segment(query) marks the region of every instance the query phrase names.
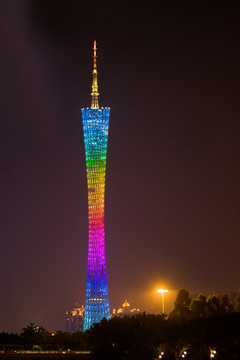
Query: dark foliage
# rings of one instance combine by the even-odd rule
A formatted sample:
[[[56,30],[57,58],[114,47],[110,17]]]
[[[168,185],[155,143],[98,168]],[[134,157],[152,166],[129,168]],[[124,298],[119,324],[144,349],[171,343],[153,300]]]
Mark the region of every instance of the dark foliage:
[[[95,325],[88,331],[71,334],[60,331],[53,335],[42,327],[31,323],[18,334],[0,333],[1,350],[14,350],[14,348],[64,350],[92,350],[96,360],[144,360],[165,359],[172,360],[183,359],[200,360],[210,359],[210,354],[214,355],[213,359],[224,360],[240,360],[240,320],[239,301],[240,295],[238,294],[233,305],[227,295],[212,295],[208,297],[200,293],[194,300],[190,298],[189,293],[184,289],[180,289],[173,308],[167,319],[166,315],[156,315],[143,313],[130,317],[126,316],[122,318],[115,317],[108,321],[104,318],[100,323]]]
[[[100,324],[95,324],[91,329],[89,339],[96,359],[113,360],[136,360],[134,359],[152,360],[158,358],[171,360],[180,359],[205,360],[210,359],[210,355],[213,354],[215,359],[223,360],[230,359],[240,360],[240,313],[237,306],[234,307],[227,295],[212,295],[207,298],[203,294],[199,294],[196,298],[191,299],[187,290],[181,289],[178,294],[173,309],[168,318],[160,315],[145,314],[145,313],[130,317],[114,318],[109,321],[104,319]],[[238,302],[238,296],[236,302]]]

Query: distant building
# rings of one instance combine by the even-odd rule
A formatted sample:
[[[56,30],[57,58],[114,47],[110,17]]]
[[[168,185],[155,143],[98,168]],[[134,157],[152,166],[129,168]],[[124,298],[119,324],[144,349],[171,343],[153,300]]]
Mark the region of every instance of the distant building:
[[[114,316],[121,317],[128,316],[132,316],[140,313],[140,310],[141,309],[133,307],[132,309],[130,304],[126,299],[125,301],[122,305],[118,310],[114,309],[113,310],[111,316],[112,317],[116,317]]]
[[[79,307],[79,305],[80,304],[76,303],[76,307],[72,310],[66,311],[66,332],[68,332],[72,334],[75,332],[79,331],[83,331],[84,312],[84,306]]]

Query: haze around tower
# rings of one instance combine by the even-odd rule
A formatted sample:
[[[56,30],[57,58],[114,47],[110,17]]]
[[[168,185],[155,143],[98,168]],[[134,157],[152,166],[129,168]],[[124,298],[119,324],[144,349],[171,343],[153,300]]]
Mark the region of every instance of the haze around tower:
[[[149,311],[160,303],[156,293],[157,287],[170,290],[165,299],[166,312],[170,311],[177,289],[186,288],[191,294],[200,293],[235,292],[239,287],[239,154],[239,32],[239,7],[230,2],[224,5],[211,3],[195,2],[189,5],[182,2],[160,3],[158,9],[145,2],[102,2],[2,0],[0,5],[1,87],[0,107],[1,127],[1,224],[0,228],[1,246],[0,270],[2,295],[0,302],[0,331],[19,331],[31,321],[53,331],[64,329],[64,313],[77,301],[84,304],[87,270],[88,202],[83,135],[81,120],[81,107],[91,105],[92,42],[96,38],[98,46],[99,91],[102,105],[111,107],[111,117],[106,174],[106,208],[105,217],[108,282],[111,306],[119,308],[126,298],[132,306]]]

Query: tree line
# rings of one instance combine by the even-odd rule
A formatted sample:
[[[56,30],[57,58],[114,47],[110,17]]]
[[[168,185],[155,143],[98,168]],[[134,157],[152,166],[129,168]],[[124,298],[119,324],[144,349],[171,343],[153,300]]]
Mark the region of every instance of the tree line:
[[[228,295],[211,295],[207,297],[201,293],[196,298],[191,298],[187,290],[182,289],[178,291],[173,310],[167,315],[140,314],[132,317],[114,318],[109,321],[104,320],[99,324],[95,324],[89,333],[95,356],[96,359],[109,360],[128,360],[143,360],[166,359],[170,360],[183,359],[201,360],[214,359],[225,360],[240,359],[240,291],[236,297],[233,304]]]
[[[190,297],[189,293],[185,288],[178,291],[173,310],[168,315],[164,314],[160,315],[142,313],[133,316],[115,317],[110,320],[103,319],[100,323],[95,325],[88,331],[71,334],[60,331],[53,335],[45,329],[34,324],[30,324],[22,330],[20,334],[0,333],[0,344],[17,345],[27,349],[62,350],[92,350],[96,360],[152,360],[159,359],[174,360],[181,359],[204,360],[210,359],[229,360],[240,360],[240,291],[236,297],[233,304],[228,295],[211,295],[207,297],[201,294],[194,298]]]

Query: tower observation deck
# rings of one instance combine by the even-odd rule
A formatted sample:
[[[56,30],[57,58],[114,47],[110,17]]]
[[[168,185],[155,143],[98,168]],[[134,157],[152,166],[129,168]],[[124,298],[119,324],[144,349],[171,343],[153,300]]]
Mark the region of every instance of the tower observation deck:
[[[91,108],[81,108],[82,115],[85,150],[87,176],[88,194],[89,241],[88,242],[88,267],[86,289],[85,309],[83,331],[90,329],[91,325],[100,322],[103,318],[110,319],[110,309],[109,305],[108,292],[106,268],[105,245],[104,214],[105,188],[105,183],[106,163],[108,134],[110,111],[110,107],[103,107],[99,108],[98,98],[99,94],[98,90],[97,69],[96,41],[94,41],[93,69],[92,96]]]

